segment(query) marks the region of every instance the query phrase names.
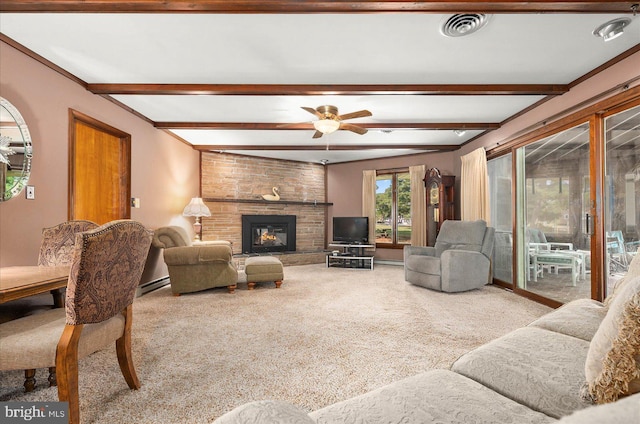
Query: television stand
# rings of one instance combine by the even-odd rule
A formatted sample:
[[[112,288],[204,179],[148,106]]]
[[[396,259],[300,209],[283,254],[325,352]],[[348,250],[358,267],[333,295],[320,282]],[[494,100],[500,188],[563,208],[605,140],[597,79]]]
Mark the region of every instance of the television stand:
[[[344,250],[336,254],[332,253],[328,253],[326,257],[326,264],[327,268],[331,267],[354,268],[358,268],[363,269],[368,268],[373,271],[374,255],[365,255],[364,248],[373,248],[373,245],[365,244],[354,244],[330,243],[328,247],[340,247]]]

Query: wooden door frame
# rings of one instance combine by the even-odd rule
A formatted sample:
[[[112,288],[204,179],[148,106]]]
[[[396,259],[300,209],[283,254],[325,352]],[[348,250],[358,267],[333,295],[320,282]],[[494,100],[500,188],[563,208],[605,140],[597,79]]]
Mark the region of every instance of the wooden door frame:
[[[120,143],[124,146],[120,160],[121,168],[125,170],[125,175],[120,176],[122,182],[124,179],[124,184],[120,183],[122,198],[127,200],[121,206],[122,218],[130,218],[131,210],[131,206],[129,200],[131,197],[131,135],[76,110],[69,108],[69,146],[68,150],[69,154],[68,159],[68,220],[76,219],[74,215],[74,210],[75,200],[74,195],[76,183],[74,178],[75,172],[76,136],[76,124],[81,123],[102,132],[106,133],[119,139]]]

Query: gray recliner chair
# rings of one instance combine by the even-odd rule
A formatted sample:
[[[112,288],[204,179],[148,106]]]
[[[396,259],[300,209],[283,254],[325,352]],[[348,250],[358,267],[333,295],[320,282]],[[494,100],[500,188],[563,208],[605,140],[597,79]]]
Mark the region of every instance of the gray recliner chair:
[[[448,220],[443,223],[434,247],[424,247],[404,246],[404,258],[405,280],[413,284],[434,290],[446,292],[459,292],[479,288],[490,282],[491,276],[491,260],[494,244],[494,228],[487,226],[485,221],[481,220],[473,221],[460,221]]]

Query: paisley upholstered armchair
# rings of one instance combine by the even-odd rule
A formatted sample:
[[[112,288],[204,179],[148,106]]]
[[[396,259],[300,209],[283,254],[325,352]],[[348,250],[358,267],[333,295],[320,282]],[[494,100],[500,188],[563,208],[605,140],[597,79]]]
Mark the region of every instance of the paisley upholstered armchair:
[[[185,293],[195,292],[216,287],[227,287],[230,294],[234,293],[238,277],[237,270],[233,262],[231,244],[227,241],[214,241],[196,245],[192,245],[187,233],[182,227],[176,226],[160,227],[154,231],[153,245],[158,248],[163,249],[163,256],[168,269],[172,292],[176,296]]]
[[[44,228],[42,231],[42,240],[39,252],[38,265],[43,266],[61,266],[70,265],[72,258],[72,254],[76,238],[76,234],[82,232],[97,228],[99,225],[91,221],[83,220],[70,220],[51,227]]]
[[[138,389],[140,384],[134,368],[131,353],[132,305],[137,288],[140,282],[151,243],[152,233],[139,223],[129,220],[117,220],[91,230],[79,233],[75,237],[71,254],[70,272],[66,295],[65,308],[56,308],[0,324],[0,370],[31,369],[48,367],[56,372],[56,378],[50,381],[57,381],[59,401],[69,403],[69,424],[80,424],[78,380],[78,360],[111,345],[115,345],[120,369],[129,388]]]

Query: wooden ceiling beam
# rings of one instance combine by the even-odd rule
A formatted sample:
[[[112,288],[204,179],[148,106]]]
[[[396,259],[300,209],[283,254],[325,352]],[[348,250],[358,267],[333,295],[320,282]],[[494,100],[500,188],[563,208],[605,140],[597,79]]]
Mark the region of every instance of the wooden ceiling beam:
[[[86,0],[82,1],[60,0],[39,1],[35,0],[3,0],[0,4],[0,12],[68,12],[103,13],[227,13],[231,14],[254,13],[397,13],[448,13],[465,12],[510,13],[632,13],[631,6],[637,2],[621,1],[596,1],[590,0],[576,1],[548,0],[524,2],[520,1],[482,2],[476,0],[466,1],[419,1],[399,0],[377,1],[358,1],[336,0],[331,1],[297,0],[189,0],[177,1],[155,0]]]
[[[323,144],[320,140],[319,144],[297,145],[193,145],[194,149],[200,151],[216,151],[220,152],[227,151],[252,150],[273,151],[315,151],[324,150],[335,151],[358,150],[378,150],[382,149],[401,150],[407,150],[450,151],[459,149],[461,145],[424,145],[402,144],[387,144],[329,145]]]
[[[312,124],[308,122],[287,124],[285,123],[257,123],[235,122],[155,122],[154,126],[159,129],[193,129],[201,130],[205,129],[214,130],[307,130],[313,129]],[[360,127],[368,129],[411,130],[484,130],[501,128],[499,123],[471,122],[465,122],[427,123],[423,122],[415,123],[355,123]]]
[[[113,84],[109,83],[103,84],[87,84],[87,89],[94,94],[125,95],[213,95],[280,96],[335,95],[561,95],[569,91],[569,86],[564,84],[370,84],[366,85],[344,84]]]

